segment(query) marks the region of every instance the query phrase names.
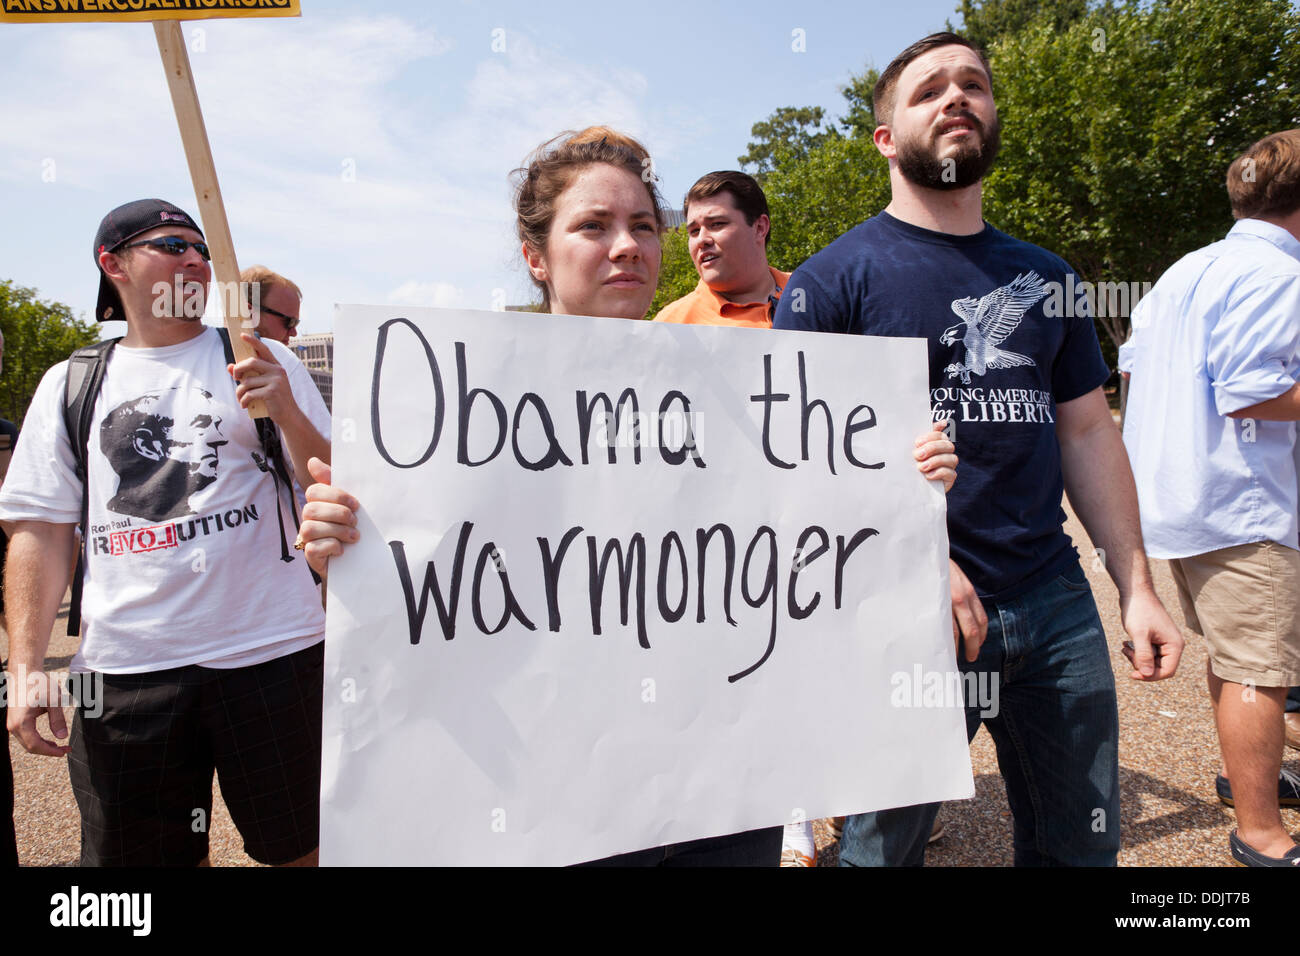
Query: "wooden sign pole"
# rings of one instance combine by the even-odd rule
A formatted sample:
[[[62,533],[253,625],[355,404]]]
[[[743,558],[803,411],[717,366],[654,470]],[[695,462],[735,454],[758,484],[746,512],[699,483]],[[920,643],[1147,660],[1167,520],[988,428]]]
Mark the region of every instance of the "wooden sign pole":
[[[225,324],[237,362],[254,355],[252,348],[240,338],[240,333],[251,329],[242,322],[249,317],[248,303],[240,291],[240,272],[187,52],[180,22],[176,20],[153,21],[154,29],[195,191],[206,240],[209,247]],[[260,400],[252,403],[248,410],[253,419],[267,417],[266,405]]]

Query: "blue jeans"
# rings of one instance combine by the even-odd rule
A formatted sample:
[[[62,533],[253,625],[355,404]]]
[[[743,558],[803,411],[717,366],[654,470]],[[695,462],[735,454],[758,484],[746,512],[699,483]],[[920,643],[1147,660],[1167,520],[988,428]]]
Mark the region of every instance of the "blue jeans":
[[[1055,579],[1013,599],[984,603],[989,619],[987,638],[975,663],[959,660],[961,671],[983,673],[998,683],[997,712],[982,715],[978,703],[968,700],[966,715],[969,740],[984,722],[993,737],[1014,820],[1014,861],[1017,866],[1115,866],[1120,843],[1117,743],[1118,717],[1113,674],[1104,632],[1085,574],[1076,563]],[[925,846],[940,804],[926,804],[852,816],[845,823],[840,849],[841,866],[922,866]]]

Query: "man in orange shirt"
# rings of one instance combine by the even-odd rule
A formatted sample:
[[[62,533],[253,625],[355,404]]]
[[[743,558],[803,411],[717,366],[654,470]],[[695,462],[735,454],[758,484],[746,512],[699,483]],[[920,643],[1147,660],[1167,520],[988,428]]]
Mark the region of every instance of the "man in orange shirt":
[[[770,328],[776,303],[790,275],[767,265],[766,248],[770,233],[770,218],[766,198],[755,178],[738,171],[714,171],[702,177],[688,191],[684,205],[689,239],[687,248],[701,280],[693,292],[667,305],[655,317],[655,321]]]

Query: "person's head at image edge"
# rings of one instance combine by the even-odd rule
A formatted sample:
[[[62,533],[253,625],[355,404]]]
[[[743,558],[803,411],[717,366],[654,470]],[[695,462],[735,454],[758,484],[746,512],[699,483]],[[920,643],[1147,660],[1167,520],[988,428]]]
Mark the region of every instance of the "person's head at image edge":
[[[662,205],[653,178],[649,154],[638,141],[605,126],[592,126],[577,132],[564,133],[541,145],[514,174],[517,228],[525,263],[542,296],[541,312],[643,319],[656,291],[661,259]]]
[[[1267,221],[1300,235],[1300,182],[1300,127],[1270,134],[1254,143],[1235,159],[1228,169],[1226,183],[1234,219],[1254,219]]]

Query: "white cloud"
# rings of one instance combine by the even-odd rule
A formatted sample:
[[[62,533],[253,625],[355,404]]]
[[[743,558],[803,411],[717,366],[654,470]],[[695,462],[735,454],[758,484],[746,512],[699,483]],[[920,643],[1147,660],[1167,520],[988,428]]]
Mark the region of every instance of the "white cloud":
[[[552,50],[540,49],[523,33],[507,33],[507,51],[490,55],[478,62],[467,83],[465,107],[436,131],[439,143],[454,146],[447,157],[453,168],[469,171],[488,171],[501,182],[539,145],[565,130],[603,123],[645,140],[650,130],[642,105],[650,85],[642,73],[628,69],[604,70],[564,58]]]
[[[649,80],[640,72],[572,60],[512,30],[504,54],[455,48],[440,31],[395,16],[209,22],[184,28],[192,49],[200,28],[204,50],[189,52],[240,263],[262,262],[295,279],[305,292],[304,330],[326,328],[332,302],[382,301],[490,308],[497,288],[511,301],[527,300],[530,291],[514,238],[508,173],[543,141],[563,130],[603,122],[643,139],[653,150],[673,150],[678,144],[649,117]],[[163,195],[197,213],[152,31],[114,26],[68,26],[2,38],[0,58],[10,53],[0,145],[0,188],[21,190],[40,217],[56,209],[60,220],[49,225],[83,259],[97,216],[120,202],[142,195]],[[83,310],[93,305],[93,283],[46,261],[10,267]],[[46,156],[56,161],[59,181],[34,188]],[[11,262],[18,248],[0,248]]]
[[[421,307],[451,308],[464,306],[466,302],[465,291],[450,283],[442,282],[422,282],[415,280],[409,280],[387,294],[386,300],[387,304]]]
[[[395,130],[406,125],[401,104],[385,100],[384,90],[406,66],[447,51],[449,43],[434,31],[415,27],[394,16],[344,19],[212,22],[184,27],[189,46],[194,46],[194,31],[203,30],[203,51],[189,54],[206,126],[220,172],[323,165],[327,156],[333,169],[344,156],[362,157],[372,165],[396,160],[406,153]],[[0,125],[0,146],[13,157],[54,157],[73,184],[99,189],[161,154],[169,158],[179,138],[152,31],[130,31],[118,26],[67,28],[33,35],[32,42],[16,49],[6,93],[5,122]]]

